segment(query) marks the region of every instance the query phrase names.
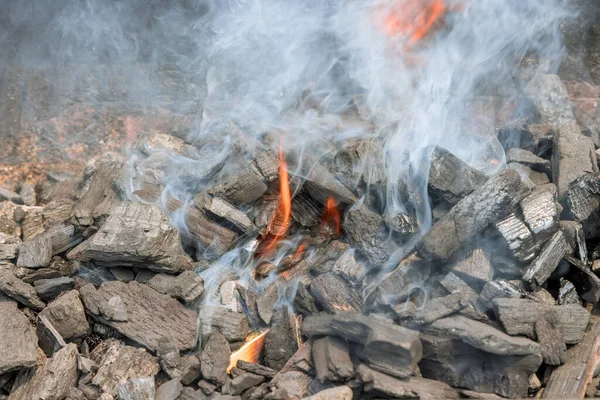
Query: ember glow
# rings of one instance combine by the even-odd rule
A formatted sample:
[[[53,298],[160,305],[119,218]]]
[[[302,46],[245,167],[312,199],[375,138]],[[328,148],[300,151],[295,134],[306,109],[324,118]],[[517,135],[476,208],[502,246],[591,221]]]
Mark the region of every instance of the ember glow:
[[[341,220],[340,213],[336,205],[336,201],[333,197],[329,197],[327,203],[325,213],[323,219],[324,224],[329,227],[333,229],[337,237],[341,236]]]
[[[230,358],[230,363],[227,370],[228,374],[232,368],[237,366],[237,362],[240,360],[253,363],[258,363],[264,346],[264,338],[268,331],[267,330],[254,337],[250,337],[244,345],[239,349],[237,351],[233,352]]]
[[[396,1],[391,5],[384,8],[385,15],[382,24],[388,36],[401,36],[407,38],[406,45],[410,47],[423,38],[440,22],[447,10],[444,0],[405,0],[403,1]]]

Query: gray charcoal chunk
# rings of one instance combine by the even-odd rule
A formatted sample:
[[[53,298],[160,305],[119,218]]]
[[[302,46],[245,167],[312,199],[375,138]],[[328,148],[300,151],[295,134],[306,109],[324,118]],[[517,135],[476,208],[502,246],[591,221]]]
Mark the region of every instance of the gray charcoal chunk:
[[[145,400],[151,400],[155,394],[155,382],[154,377],[148,377],[144,378],[132,378],[117,386],[117,395],[119,399],[130,400],[136,399]]]
[[[452,265],[452,272],[462,277],[466,280],[478,283],[484,283],[492,279],[494,271],[491,263],[490,254],[485,250],[481,248],[475,248],[462,256]]]
[[[586,174],[570,184],[566,196],[566,203],[568,212],[573,220],[581,223],[586,238],[591,239],[597,237],[600,232],[600,178],[595,174]]]
[[[12,202],[16,204],[23,204],[23,201],[20,195],[6,188],[2,187],[0,187],[0,201],[8,201]]]
[[[525,223],[533,234],[538,244],[544,244],[558,229],[558,211],[555,204],[554,199],[551,193],[547,191],[535,191],[523,199],[520,204]]]
[[[229,381],[223,386],[222,391],[224,394],[235,395],[239,395],[246,390],[259,385],[265,381],[265,377],[260,375],[255,374],[246,372],[240,375]]]
[[[155,400],[177,400],[183,389],[183,385],[181,383],[178,379],[173,379],[164,383],[156,389],[155,396]]]
[[[231,351],[226,338],[220,332],[215,330],[211,333],[201,354],[201,369],[203,378],[213,383],[218,386],[224,385],[227,379],[227,370],[230,361]]]
[[[24,242],[20,249],[17,264],[18,267],[31,268],[47,267],[50,263],[53,255],[52,246],[52,240],[48,237],[44,236],[32,240]]]
[[[517,218],[515,214],[511,213],[504,219],[496,223],[496,227],[512,253],[518,261],[525,262],[532,260],[537,253],[538,248],[531,232],[524,222]]]
[[[165,294],[180,300],[187,304],[191,303],[198,299],[204,292],[204,282],[202,278],[193,271],[186,271],[177,276],[165,274],[157,274],[148,280],[147,284],[158,292]]]
[[[37,338],[33,327],[26,316],[19,310],[14,302],[0,302],[0,337],[0,375],[15,370],[34,367],[37,361]]]
[[[531,152],[527,150],[518,148],[510,148],[506,153],[508,163],[509,162],[515,162],[526,165],[535,171],[546,173],[551,172],[551,162],[543,158],[537,156]]]
[[[86,319],[83,305],[76,290],[71,290],[50,303],[40,314],[48,319],[60,334],[66,341],[70,341],[81,338],[89,332],[89,325]]]
[[[5,268],[0,268],[0,292],[29,308],[33,309],[35,311],[41,311],[45,306],[44,302],[39,297],[34,287],[33,286],[22,281],[15,276],[13,272]]]
[[[555,316],[551,314],[547,316],[542,316],[535,322],[535,332],[537,339],[541,346],[541,353],[546,364],[555,366],[563,364],[566,360],[566,351],[567,349],[564,338],[561,331],[554,323]]]
[[[203,335],[207,335],[215,329],[219,330],[226,338],[228,342],[236,342],[245,340],[248,335],[249,327],[247,316],[243,313],[230,310],[222,306],[206,306],[201,309],[201,330]]]
[[[341,311],[360,311],[362,308],[362,297],[357,291],[349,287],[341,277],[330,272],[319,276],[312,281],[310,288],[311,293],[315,300],[322,308],[328,312],[333,313]]]
[[[347,343],[345,339],[329,336],[317,339],[313,342],[312,351],[313,361],[317,378],[322,383],[329,382],[344,382],[354,376],[354,367],[349,354]]]
[[[567,244],[564,238],[562,231],[557,231],[548,241],[542,249],[539,255],[524,272],[523,277],[524,281],[538,286],[542,286],[554,271],[565,254],[567,250]]]
[[[51,300],[55,298],[61,293],[65,291],[69,290],[73,288],[75,283],[74,279],[67,277],[59,277],[61,278],[45,279],[37,279],[34,283],[35,288],[38,294],[43,300],[47,301]]]
[[[346,211],[342,225],[343,230],[348,236],[350,243],[355,246],[359,253],[366,257],[370,263],[376,266],[383,266],[389,259],[391,255],[391,250],[386,242],[387,238],[386,230],[381,216],[368,209],[367,206],[361,203]]]
[[[276,375],[277,371],[271,368],[262,365],[249,362],[241,360],[237,360],[237,367],[247,372],[263,376],[268,378],[272,378]]]
[[[265,334],[264,349],[265,365],[270,368],[280,371],[290,358],[295,354],[298,349],[298,341],[297,336],[298,328],[296,318],[290,315],[287,306],[283,306],[282,308],[278,309],[274,315],[270,330]]]

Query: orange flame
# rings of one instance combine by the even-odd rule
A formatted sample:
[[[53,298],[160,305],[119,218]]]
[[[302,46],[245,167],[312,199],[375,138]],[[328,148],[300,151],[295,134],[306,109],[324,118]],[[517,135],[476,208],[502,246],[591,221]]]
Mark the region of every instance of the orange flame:
[[[334,198],[330,196],[328,199],[325,212],[323,219],[323,222],[334,229],[337,236],[341,236],[341,219],[340,214],[336,206],[336,203]]]
[[[444,0],[404,0],[397,3],[390,7],[386,7],[385,12],[386,15],[382,23],[382,27],[388,36],[394,36],[401,35],[408,38],[406,45],[410,47],[423,38],[432,30],[437,22],[441,20],[447,11],[447,7]],[[383,6],[379,8],[381,12]]]
[[[280,194],[279,203],[275,218],[278,222],[278,229],[273,238],[266,247],[264,252],[268,254],[276,248],[278,242],[284,237],[288,230],[291,214],[291,194],[289,182],[288,168],[283,156],[283,147],[281,143],[279,156],[280,162],[280,171],[279,175],[280,181]]]
[[[227,369],[228,374],[232,368],[237,366],[237,362],[240,360],[253,363],[258,363],[260,359],[260,355],[263,349],[265,336],[268,330],[261,333],[257,336],[247,341],[241,348],[231,354],[230,359],[230,363]]]

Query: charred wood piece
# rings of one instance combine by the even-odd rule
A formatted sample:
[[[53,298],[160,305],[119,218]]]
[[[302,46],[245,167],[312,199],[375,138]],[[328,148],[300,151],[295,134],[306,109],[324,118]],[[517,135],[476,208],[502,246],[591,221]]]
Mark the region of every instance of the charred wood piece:
[[[558,229],[558,212],[552,194],[547,191],[535,191],[523,199],[520,204],[523,214],[524,222],[533,234],[538,245],[543,245]]]
[[[538,286],[542,286],[554,271],[565,254],[567,250],[567,244],[564,238],[562,231],[558,231],[547,242],[542,249],[539,255],[530,265],[525,271],[523,275],[523,280],[531,285]]]
[[[321,275],[313,280],[310,287],[310,291],[316,302],[326,311],[330,313],[334,313],[342,311],[352,311],[359,312],[362,308],[362,297],[359,292],[349,287],[343,279],[337,275],[330,272]]]
[[[368,260],[372,264],[379,267],[383,266],[389,259],[391,255],[391,251],[386,242],[388,238],[383,220],[381,216],[368,209],[367,206],[361,203],[352,207],[346,211],[342,227],[344,231],[348,236],[350,243],[354,245],[360,254],[364,255]]]
[[[566,193],[566,203],[567,209],[571,217],[576,221],[581,223],[586,238],[591,239],[597,237],[600,233],[600,178],[595,174],[586,174],[570,184]]]
[[[487,251],[481,248],[475,248],[464,255],[454,262],[452,268],[452,272],[461,277],[467,281],[471,281],[478,284],[482,284],[492,279],[494,272],[491,262],[490,255]]]

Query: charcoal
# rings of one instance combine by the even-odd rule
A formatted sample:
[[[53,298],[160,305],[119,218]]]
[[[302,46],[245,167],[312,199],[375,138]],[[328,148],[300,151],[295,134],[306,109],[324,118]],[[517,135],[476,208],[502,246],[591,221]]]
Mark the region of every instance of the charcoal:
[[[224,199],[235,206],[239,206],[251,203],[258,199],[267,191],[267,187],[262,178],[252,171],[248,171],[234,175],[225,177],[220,180],[218,184],[214,185],[208,192],[212,195]]]
[[[218,386],[224,385],[227,379],[227,368],[230,361],[231,351],[227,342],[227,340],[219,331],[214,330],[208,338],[201,355],[201,369],[203,378]]]
[[[35,367],[37,360],[37,356],[36,345],[37,343],[35,331],[25,314],[19,310],[14,302],[4,301],[0,302],[0,319],[2,322],[0,325],[0,375],[15,370]]]
[[[541,316],[535,323],[535,334],[541,346],[541,353],[545,364],[555,366],[563,364],[566,360],[566,351],[567,349],[564,338],[560,329],[555,325],[556,315],[550,314],[547,316]]]
[[[237,367],[244,371],[269,378],[273,378],[277,373],[277,371],[271,368],[262,365],[241,360],[237,360]]]
[[[29,308],[33,309],[35,311],[41,311],[45,306],[44,302],[38,296],[33,286],[22,281],[15,276],[13,272],[6,268],[0,267],[0,292]]]
[[[244,341],[248,335],[249,327],[248,319],[245,314],[238,312],[232,311],[222,306],[204,306],[201,311],[201,330],[203,335],[207,335],[215,329],[219,330],[226,338],[228,342]]]
[[[460,159],[443,148],[436,147],[432,155],[428,184],[431,192],[442,198],[451,204],[456,204],[463,198],[471,193],[486,182],[486,176],[470,167]]]
[[[536,186],[541,185],[547,184],[551,181],[546,174],[534,171],[532,169],[525,165],[513,162],[507,164],[507,168],[518,172],[525,186],[533,190]]]
[[[52,357],[55,352],[66,346],[66,342],[56,328],[52,324],[48,318],[39,314],[36,326],[36,332],[38,340],[38,344],[48,357]]]
[[[156,274],[155,276],[148,280],[147,285],[160,293],[166,294],[174,298],[178,299],[187,304],[193,303],[196,300],[204,293],[204,280],[193,271],[185,271],[177,276],[165,274]]]
[[[263,177],[264,181],[268,183],[274,181],[278,177],[279,173],[279,161],[277,157],[272,151],[268,150],[266,151],[262,151],[254,158],[252,167],[255,172],[259,175]]]
[[[120,169],[119,163],[112,163],[108,162],[99,166],[94,175],[88,188],[77,202],[73,206],[73,216],[78,225],[87,226],[92,225],[95,220],[108,216],[120,201],[115,188],[115,179],[119,179]]]
[[[570,184],[566,193],[566,205],[569,213],[573,220],[581,223],[584,231],[585,237],[589,239],[597,237],[600,233],[599,225],[600,221],[600,178],[595,174],[587,174],[574,181]]]
[[[476,248],[461,256],[452,266],[452,272],[461,277],[468,282],[473,282],[478,284],[482,284],[492,279],[494,273],[490,258],[490,253],[481,248]]]
[[[419,364],[423,377],[442,381],[454,387],[462,387],[481,392],[496,393],[504,397],[526,397],[528,393],[528,378],[533,372],[537,371],[542,362],[542,357],[538,354],[532,354],[523,356],[509,355],[511,356],[491,355],[468,345],[461,341],[427,335],[422,335],[423,351],[423,358]]]
[[[173,379],[164,383],[157,388],[155,394],[155,400],[177,400],[183,389],[183,385],[181,383],[178,379]]]
[[[268,325],[271,321],[276,306],[279,300],[279,286],[284,283],[280,281],[275,281],[269,285],[262,294],[256,301],[256,306],[258,314],[263,322]]]
[[[246,288],[241,285],[236,285],[237,294],[240,301],[240,305],[247,316],[250,328],[257,329],[259,324],[259,315],[256,303],[259,296],[251,289]]]
[[[50,303],[39,315],[45,317],[56,329],[67,342],[81,338],[87,334],[89,330],[89,325],[86,319],[83,305],[76,290],[71,290]]]
[[[582,225],[575,221],[560,221],[559,224],[560,229],[562,230],[569,248],[568,253],[577,257],[583,263],[588,263],[587,247],[583,230]]]
[[[10,397],[11,400],[52,399],[61,399],[66,398],[71,388],[75,387],[77,383],[78,372],[77,367],[77,359],[78,353],[76,344],[71,343],[66,346],[55,353],[52,358],[46,360],[35,369],[24,369],[20,371],[15,381]]]
[[[316,307],[314,298],[311,295],[306,288],[301,282],[297,282],[295,290],[295,295],[294,300],[293,307],[296,313],[300,314],[306,317],[317,313],[318,311]]]
[[[359,253],[366,257],[370,263],[376,266],[382,266],[390,259],[391,251],[386,244],[387,236],[381,216],[368,209],[364,204],[358,204],[346,211],[342,227],[344,231],[348,236],[348,240],[357,249]]]
[[[317,378],[322,384],[328,381],[335,382],[344,382],[354,376],[354,366],[351,360],[348,350],[348,346],[345,339],[329,336],[314,340],[312,348],[312,356]]]
[[[321,221],[324,208],[323,206],[311,197],[307,190],[303,189],[293,197],[292,202],[291,214],[293,219],[305,227],[311,227],[316,225]]]
[[[16,237],[11,236],[4,233],[0,233],[0,261],[7,260],[11,260],[17,258],[18,253],[22,243],[20,239]]]
[[[271,381],[271,387],[274,394],[281,393],[285,393],[285,396],[290,396],[293,398],[303,398],[310,395],[309,386],[318,381],[312,375],[314,374],[312,360],[312,341],[310,339],[292,356],[284,366]],[[275,399],[283,397],[272,397]]]
[[[325,205],[331,196],[341,202],[349,205],[354,204],[357,200],[356,196],[334,177],[331,172],[316,160],[303,160],[303,166],[308,169],[305,175],[307,180],[304,185],[313,198]]]
[[[155,381],[153,377],[148,377],[144,378],[135,378],[129,379],[123,383],[119,384],[117,387],[117,397],[120,399],[139,399],[144,400],[153,398],[155,393]]]
[[[325,274],[320,275],[311,282],[310,291],[316,302],[325,310],[330,313],[342,311],[360,311],[362,308],[362,300],[360,293],[350,288],[343,279],[330,272]]]
[[[537,243],[542,244],[546,242],[558,229],[558,214],[552,194],[547,191],[535,191],[523,199],[520,204],[524,219],[524,222],[533,234]]]
[[[594,321],[585,335],[581,343],[567,350],[567,360],[565,364],[553,370],[549,380],[543,392],[543,398],[559,398],[563,399],[572,398],[583,398],[587,387],[592,379],[595,370],[598,364],[598,355],[600,343],[597,339],[600,334],[600,322]]]
[[[326,389],[319,392],[311,396],[305,397],[304,400],[353,400],[353,394],[352,389],[347,386],[337,386],[337,387]]]
[[[350,246],[346,243],[339,240],[335,240],[330,242],[325,246],[317,248],[313,254],[308,258],[308,262],[311,263],[310,270],[313,274],[318,275],[332,271],[336,262],[341,258],[343,254],[349,250]]]
[[[394,398],[414,398],[426,400],[443,399],[458,399],[458,395],[451,387],[444,383],[437,381],[419,377],[412,377],[406,380],[398,379],[374,370],[362,363],[357,369],[357,373],[360,379],[364,384],[364,391],[369,394],[389,397]]]
[[[8,201],[12,202],[16,204],[23,204],[23,201],[20,195],[6,188],[2,187],[0,187],[0,201]]]
[[[562,231],[558,231],[551,237],[541,250],[539,255],[530,265],[525,271],[523,275],[523,280],[532,285],[542,286],[554,271],[565,254],[567,250],[567,245]]]
[[[95,264],[108,267],[119,266],[133,266],[150,269],[154,271],[177,272],[192,269],[192,262],[183,250],[178,231],[170,224],[166,215],[156,206],[139,203],[125,202],[114,210],[98,232],[90,238],[73,249],[67,254],[68,258],[83,262],[88,262],[93,260]]]
[[[526,298],[538,303],[548,305],[555,305],[555,300],[551,293],[546,290],[547,289],[541,288],[536,288],[534,291],[525,293],[525,298]]]
[[[61,278],[43,279],[35,280],[34,285],[36,290],[38,294],[44,301],[48,301],[53,299],[63,292],[72,289],[74,286],[75,281],[71,278],[67,277],[59,277]]]
[[[544,173],[545,174],[551,172],[551,162],[543,158],[537,156],[530,151],[519,148],[511,148],[506,152],[507,162],[516,162],[525,165],[529,167],[535,171]]]
[[[574,304],[581,305],[582,302],[578,294],[574,285],[569,281],[563,278],[560,278],[560,287],[557,301],[559,305],[563,305]]]
[[[110,271],[113,276],[118,280],[123,282],[126,283],[133,281],[135,278],[134,273],[131,269],[125,268],[115,267],[117,268],[111,268]]]
[[[242,212],[226,201],[217,197],[211,198],[207,196],[202,200],[198,200],[200,195],[195,197],[195,203],[197,207],[203,207],[209,215],[211,215],[218,219],[226,222],[234,226],[242,232],[247,233],[252,231],[256,228],[251,220]]]
[[[588,311],[584,308],[576,304],[560,306],[537,303],[527,299],[505,298],[497,298],[493,300],[497,317],[502,324],[506,332],[511,335],[525,335],[531,338],[534,337],[536,321],[542,316],[551,314],[555,315],[555,325],[561,332],[564,338],[566,344],[571,344],[578,343],[582,338],[586,327],[590,318]]]
[[[186,309],[177,301],[159,293],[147,286],[134,281],[127,284],[117,281],[103,282],[97,293],[107,303],[113,296],[120,296],[126,308],[128,321],[117,321],[109,320],[92,308],[97,305],[96,297],[87,290],[79,290],[86,308],[97,321],[109,326],[130,339],[151,350],[156,350],[159,340],[163,337],[169,337],[175,342],[179,351],[193,348],[196,342],[196,324],[197,316],[195,312]]]
[[[83,236],[75,234],[75,228],[71,223],[54,224],[47,228],[45,232],[38,237],[50,237],[52,244],[52,254],[56,255],[68,250],[80,243],[83,239]]]
[[[438,220],[442,218],[449,212],[453,205],[445,201],[442,202],[441,202],[432,209],[432,216],[433,222],[437,222]]]
[[[525,121],[523,120],[519,120],[506,125],[498,131],[498,139],[505,150],[508,150],[512,148],[531,148],[534,144],[534,138]]]
[[[32,268],[47,267],[50,263],[53,254],[52,249],[52,240],[48,237],[41,237],[32,240],[24,242],[19,251],[19,256],[17,262],[17,267]]]
[[[229,381],[223,386],[222,391],[223,394],[235,395],[239,395],[246,390],[259,385],[265,381],[265,376],[258,375],[251,373],[247,372],[240,375]]]
[[[387,226],[402,237],[408,237],[417,233],[418,231],[418,223],[416,218],[406,213],[385,213],[384,220]]]
[[[264,351],[265,365],[270,368],[280,371],[291,357],[295,354],[298,349],[298,329],[297,322],[294,316],[290,316],[287,306],[283,306],[274,314],[272,323],[270,329],[265,336],[264,343]]]
[[[98,365],[98,370],[90,382],[95,386],[99,387],[104,392],[112,395],[116,394],[120,384],[130,379],[140,379],[148,377],[154,377],[160,369],[157,360],[143,348],[137,348],[125,345],[123,342],[115,339],[107,339],[95,347],[90,354],[91,359]]]
[[[509,281],[502,279],[498,279],[487,282],[483,287],[480,294],[480,299],[485,302],[489,305],[493,299],[498,298],[521,298],[525,296],[525,292],[524,289],[517,286]]]
[[[343,278],[349,286],[353,288],[358,287],[362,284],[363,279],[366,274],[366,269],[363,263],[359,262],[355,259],[353,250],[348,250],[343,253],[335,263],[333,267],[333,272]]]
[[[565,259],[571,265],[567,277],[575,286],[580,297],[584,300],[592,304],[597,304],[600,300],[600,280],[587,266],[576,259],[568,255],[565,255]]]
[[[448,293],[453,294],[457,293],[462,295],[468,298],[476,298],[477,294],[470,286],[454,273],[450,272],[440,279],[439,283]]]
[[[517,172],[510,170],[505,170],[498,175],[490,179],[472,193],[464,198],[452,208],[450,212],[437,222],[423,238],[418,251],[426,258],[431,259],[448,260],[457,250],[466,245],[489,226],[507,215],[516,204],[522,199],[522,183]]]
[[[437,320],[453,314],[468,306],[469,302],[462,293],[456,293],[445,296],[432,299],[426,302],[423,309],[417,310],[415,311],[410,319],[409,326],[418,326],[430,324]]]
[[[50,228],[57,224],[61,224],[66,220],[71,217],[71,211],[74,203],[70,200],[57,200],[49,203],[43,207],[28,207],[24,214],[21,224],[23,233],[22,238],[25,242],[36,238]]]
[[[375,141],[359,140],[350,140],[344,148],[339,150],[333,160],[331,166],[331,170],[335,176],[340,177],[341,182],[351,190],[355,190],[360,184],[373,185],[379,185],[383,183],[386,176],[384,168],[384,157],[381,147]]]

